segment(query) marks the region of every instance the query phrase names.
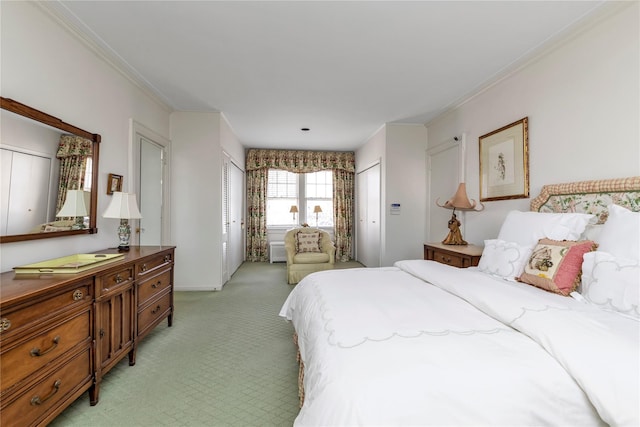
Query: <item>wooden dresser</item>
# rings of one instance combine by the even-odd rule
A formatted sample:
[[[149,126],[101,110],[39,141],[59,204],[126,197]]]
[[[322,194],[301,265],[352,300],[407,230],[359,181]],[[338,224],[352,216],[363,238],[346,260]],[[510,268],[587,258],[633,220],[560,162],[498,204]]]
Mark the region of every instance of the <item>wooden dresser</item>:
[[[174,247],[131,247],[122,259],[75,274],[26,274],[2,273],[0,281],[0,423],[3,427],[34,425],[46,425],[83,393],[89,390],[91,406],[98,402],[101,378],[127,354],[131,365],[135,364],[137,343],[156,326],[166,318],[171,327],[173,312]],[[118,253],[114,248],[95,253]]]

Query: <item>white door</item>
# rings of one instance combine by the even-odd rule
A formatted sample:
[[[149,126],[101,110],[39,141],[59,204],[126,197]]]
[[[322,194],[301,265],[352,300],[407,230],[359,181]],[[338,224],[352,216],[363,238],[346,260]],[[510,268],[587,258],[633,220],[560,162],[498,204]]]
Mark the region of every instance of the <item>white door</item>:
[[[367,257],[367,208],[368,204],[367,199],[367,175],[365,172],[357,173],[356,180],[356,210],[357,214],[356,231],[356,260],[365,265],[363,259]]]
[[[163,203],[164,152],[163,147],[141,136],[139,140],[140,154],[140,167],[138,200],[140,204],[139,208],[142,215],[139,228],[140,229],[139,244],[143,246],[157,246],[162,245]]]
[[[48,189],[50,184],[51,159],[46,157],[2,149],[2,169],[3,173],[2,204],[2,235],[25,234],[35,227],[46,222],[49,217],[48,212],[49,198],[47,193],[41,193]],[[29,191],[8,191],[8,187],[11,182],[13,189],[17,188],[30,189]]]
[[[223,185],[222,192],[222,271],[223,283],[227,282],[235,272],[244,260],[244,172],[224,153],[222,165],[222,181]]]
[[[380,163],[373,166],[357,174],[357,192],[356,190],[357,209],[356,252],[358,261],[367,267],[371,268],[380,266],[381,251],[380,238],[381,229],[380,224]]]
[[[229,157],[227,155],[223,155],[222,164],[222,231],[221,240],[222,248],[221,252],[222,258],[221,262],[222,278],[222,284],[226,283],[230,278],[232,273],[231,274],[229,263],[229,241],[230,219],[230,182],[229,184],[230,166],[231,162]]]
[[[229,269],[231,276],[242,263],[244,259],[244,172],[237,166],[232,161],[229,170],[229,218],[230,222],[229,231]]]
[[[380,220],[381,200],[380,193],[381,189],[380,182],[380,165],[378,164],[367,170],[367,226],[368,246],[370,250],[367,267],[379,267],[381,256],[381,235]]]

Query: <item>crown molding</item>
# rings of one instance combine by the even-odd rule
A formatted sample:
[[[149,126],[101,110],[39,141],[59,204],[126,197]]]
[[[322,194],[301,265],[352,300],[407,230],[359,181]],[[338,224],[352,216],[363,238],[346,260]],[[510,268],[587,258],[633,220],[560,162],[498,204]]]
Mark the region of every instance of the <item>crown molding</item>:
[[[544,41],[498,72],[491,78],[450,104],[439,114],[425,123],[427,128],[432,124],[451,114],[461,107],[505,80],[517,74],[525,68],[541,60],[591,29],[595,26],[632,5],[635,1],[603,1],[601,5],[579,18],[573,23],[568,25],[559,32]]]
[[[34,4],[54,21],[112,68],[143,92],[149,98],[169,113],[175,110],[167,98],[121,57],[106,43],[65,6],[58,0],[50,0],[46,1],[35,1]]]

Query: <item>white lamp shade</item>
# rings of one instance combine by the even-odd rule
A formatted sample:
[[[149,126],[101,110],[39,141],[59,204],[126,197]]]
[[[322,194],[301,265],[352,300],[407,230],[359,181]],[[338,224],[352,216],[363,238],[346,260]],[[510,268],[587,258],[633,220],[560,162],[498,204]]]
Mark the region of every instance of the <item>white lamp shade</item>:
[[[103,218],[133,219],[140,219],[142,216],[138,208],[135,194],[119,192],[114,192],[111,201],[109,205],[103,214]]]
[[[65,201],[61,209],[56,216],[59,217],[83,217],[89,214],[90,200],[90,192],[79,190],[68,190]]]

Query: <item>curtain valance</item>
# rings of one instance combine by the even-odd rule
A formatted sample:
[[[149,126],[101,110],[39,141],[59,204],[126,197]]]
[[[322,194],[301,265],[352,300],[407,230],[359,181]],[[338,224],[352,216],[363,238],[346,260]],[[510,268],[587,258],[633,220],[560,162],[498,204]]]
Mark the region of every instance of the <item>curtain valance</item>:
[[[74,156],[83,157],[88,157],[92,155],[92,150],[93,142],[90,140],[79,136],[66,134],[61,136],[56,156],[58,159]]]
[[[280,169],[298,173],[306,173],[315,172],[323,170],[343,170],[347,172],[355,173],[355,156],[354,152],[340,152],[318,151],[294,150],[254,149],[249,149],[246,158],[246,167],[247,171],[267,168],[274,169]]]

